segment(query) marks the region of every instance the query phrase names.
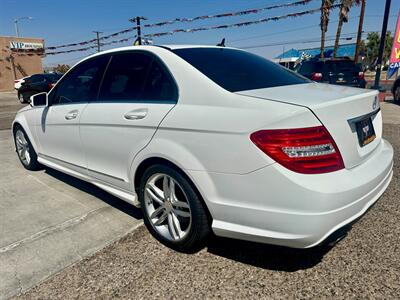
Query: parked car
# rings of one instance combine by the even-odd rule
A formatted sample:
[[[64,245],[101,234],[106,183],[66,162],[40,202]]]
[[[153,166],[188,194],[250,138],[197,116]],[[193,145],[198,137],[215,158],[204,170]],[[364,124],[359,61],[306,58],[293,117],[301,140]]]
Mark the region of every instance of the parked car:
[[[20,79],[15,80],[14,82],[14,86],[15,90],[17,90],[18,91],[22,84],[25,80],[25,79],[29,77],[30,76],[25,76],[27,77],[24,77]]]
[[[202,247],[212,230],[216,235],[299,248],[308,248],[331,240],[340,229],[363,215],[382,195],[392,179],[393,150],[389,142],[382,138],[382,118],[376,91],[315,83],[259,56],[238,49],[206,46],[136,46],[109,50],[91,56],[70,69],[48,94],[42,93],[32,96],[32,103],[18,112],[12,126],[18,156],[25,169],[34,170],[44,165],[87,181],[142,209],[144,222],[156,239],[177,251],[192,252]]]
[[[394,101],[396,102],[400,102],[400,76],[398,76],[394,83],[392,87],[392,92]]]
[[[346,58],[344,59],[313,59],[304,61],[295,68],[295,71],[304,76],[314,81],[318,82],[356,87],[365,88],[366,84],[364,77],[364,73],[358,65],[352,60]]]
[[[21,86],[18,90],[18,98],[21,103],[28,103],[31,96],[38,93],[51,91],[50,90],[61,77],[63,75],[56,73],[45,73],[43,74],[35,74],[25,78],[23,82],[21,82]]]

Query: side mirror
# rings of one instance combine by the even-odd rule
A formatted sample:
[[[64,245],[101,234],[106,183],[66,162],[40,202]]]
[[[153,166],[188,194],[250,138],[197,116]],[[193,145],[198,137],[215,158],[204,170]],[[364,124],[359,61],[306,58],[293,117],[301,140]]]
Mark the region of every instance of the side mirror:
[[[43,93],[36,94],[30,97],[30,103],[32,107],[45,106],[49,105],[48,104],[48,97],[46,92],[41,92]]]

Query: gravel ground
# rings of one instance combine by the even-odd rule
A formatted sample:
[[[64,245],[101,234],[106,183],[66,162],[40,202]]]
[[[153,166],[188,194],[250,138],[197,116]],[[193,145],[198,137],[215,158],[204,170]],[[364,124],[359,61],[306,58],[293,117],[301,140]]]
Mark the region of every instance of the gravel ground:
[[[105,298],[129,298],[140,299],[189,298],[193,299],[216,298],[379,298],[393,299],[400,297],[400,177],[400,125],[384,125],[385,137],[390,140],[396,151],[394,176],[391,185],[377,204],[358,222],[354,225],[347,237],[332,248],[325,247],[308,250],[298,250],[219,238],[214,238],[206,249],[192,255],[181,254],[170,250],[155,241],[143,227],[92,256],[68,268],[20,297],[25,299],[70,298],[98,299]]]

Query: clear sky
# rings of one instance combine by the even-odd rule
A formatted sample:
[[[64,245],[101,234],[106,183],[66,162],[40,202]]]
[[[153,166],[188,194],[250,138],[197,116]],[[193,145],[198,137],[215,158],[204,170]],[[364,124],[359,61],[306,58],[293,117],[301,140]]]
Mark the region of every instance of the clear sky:
[[[147,23],[152,23],[182,17],[191,17],[263,7],[274,4],[289,3],[297,0],[70,0],[66,1],[34,0],[0,0],[0,35],[14,36],[15,32],[13,19],[30,15],[34,20],[24,20],[20,21],[21,36],[44,38],[46,46],[50,46],[87,40],[96,37],[92,30],[97,30],[109,34],[133,26],[127,19],[140,15],[148,18]],[[245,47],[287,42],[290,44],[263,47],[256,47],[247,49],[270,59],[291,48],[307,48],[319,46],[319,42],[305,43],[305,41],[319,39],[320,34],[319,21],[319,14],[317,14],[237,28],[207,31],[194,33],[180,33],[170,36],[155,38],[153,43],[160,44],[216,44],[225,36],[227,46],[239,47]],[[220,18],[189,23],[177,23],[173,25],[144,29],[144,33],[158,32],[178,28],[193,28],[201,26],[220,25],[253,20],[266,17],[282,15],[293,12],[320,7],[321,0],[315,0],[307,5],[288,8],[275,9],[256,14],[241,16]],[[367,0],[364,31],[380,31],[382,25],[385,0]],[[79,52],[49,56],[44,61],[46,65],[54,65],[58,63],[72,64],[96,50],[90,50],[85,52]],[[343,34],[351,34],[357,31],[360,7],[353,7],[350,13],[350,21],[344,25]],[[396,17],[400,9],[400,0],[392,0],[388,30],[395,30]],[[338,15],[338,9],[331,12],[331,21],[327,35],[328,39],[333,38],[336,32]],[[134,36],[133,32],[114,38],[119,39]],[[132,40],[122,44],[116,44],[111,47],[125,46],[132,44]],[[327,45],[331,45],[334,41],[327,41]]]

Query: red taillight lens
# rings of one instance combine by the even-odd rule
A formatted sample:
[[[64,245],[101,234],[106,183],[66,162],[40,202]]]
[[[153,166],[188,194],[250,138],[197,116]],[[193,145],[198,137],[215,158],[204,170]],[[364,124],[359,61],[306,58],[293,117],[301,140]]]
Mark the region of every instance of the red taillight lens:
[[[261,130],[251,134],[250,139],[254,144],[278,163],[295,172],[307,174],[315,174],[333,172],[344,168],[344,164],[340,153],[334,141],[327,130],[322,126],[315,127],[294,129]]]
[[[360,79],[364,79],[364,72],[359,72],[358,75]]]
[[[323,76],[322,73],[312,73],[311,78],[312,80],[317,81],[321,81]]]

